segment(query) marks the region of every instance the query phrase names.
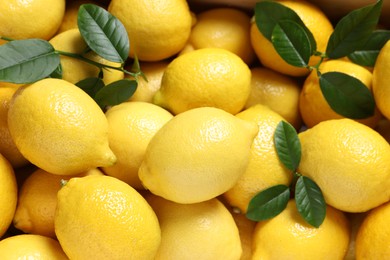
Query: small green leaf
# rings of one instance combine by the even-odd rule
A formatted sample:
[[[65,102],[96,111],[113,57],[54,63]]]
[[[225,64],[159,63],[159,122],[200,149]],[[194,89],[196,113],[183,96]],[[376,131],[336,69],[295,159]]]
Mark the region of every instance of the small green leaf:
[[[282,163],[289,169],[293,171],[297,169],[301,159],[301,145],[296,131],[294,127],[290,124],[285,121],[280,121],[275,129],[274,138],[275,147],[279,158]]]
[[[124,80],[119,80],[112,83],[104,87],[97,92],[94,98],[94,100],[98,103],[101,108],[105,108],[107,106],[113,106],[121,103],[129,99],[135,92],[137,87],[137,83],[135,80],[123,79]]]
[[[95,97],[97,92],[105,86],[103,81],[101,78],[95,77],[90,77],[92,78],[87,78],[80,81],[76,83],[76,87],[77,86],[82,89],[90,96],[93,98]]]
[[[261,1],[256,3],[255,8],[255,20],[257,27],[262,34],[270,41],[272,41],[272,36],[275,26],[282,20],[286,20],[294,22],[301,26],[305,31],[310,41],[310,45],[313,52],[316,50],[316,42],[311,32],[305,25],[298,15],[291,9],[281,4],[274,1]]]
[[[260,192],[252,198],[248,206],[246,217],[251,220],[255,221],[259,221],[269,219],[274,217],[280,213],[285,209],[290,198],[290,194],[289,187],[285,185],[276,185],[264,190]]]
[[[337,113],[345,117],[353,119],[361,119],[369,117],[373,115],[375,111],[375,101],[371,92],[360,80],[347,74],[336,72],[328,72],[323,74],[319,74],[319,82],[322,93],[330,107]]]
[[[52,45],[47,41],[39,39],[28,39],[26,40],[14,40],[0,46],[0,81],[3,81],[15,83],[31,83],[49,76],[54,70],[56,70],[60,63],[60,59],[59,54],[56,53]]]
[[[78,26],[81,34],[89,47],[100,56],[110,61],[124,63],[128,56],[130,45],[127,32],[125,28],[121,22],[103,8],[93,4],[84,4],[80,6],[78,14]]]
[[[380,0],[374,4],[354,10],[342,18],[337,24],[328,42],[326,53],[329,58],[336,59],[346,56],[358,49],[359,49],[366,43],[374,29],[376,28],[381,12],[382,0]]]
[[[390,40],[390,30],[375,30],[370,36],[367,42],[360,48],[356,50],[352,53],[348,55],[348,58],[355,63],[363,66],[374,67],[377,57],[380,51],[387,41]]]
[[[297,23],[293,21],[289,20],[280,20],[275,26],[272,35],[272,43],[274,47],[278,53],[285,61],[291,65],[298,67],[307,67],[312,51],[309,38],[305,30]]]
[[[62,67],[60,63],[55,70],[49,75],[49,77],[54,78],[62,79]]]
[[[323,222],[325,218],[326,214],[326,204],[322,194],[321,190],[317,184],[309,178],[304,176],[298,178],[295,188],[295,198],[296,204],[298,211],[303,218],[311,225],[318,228]]]

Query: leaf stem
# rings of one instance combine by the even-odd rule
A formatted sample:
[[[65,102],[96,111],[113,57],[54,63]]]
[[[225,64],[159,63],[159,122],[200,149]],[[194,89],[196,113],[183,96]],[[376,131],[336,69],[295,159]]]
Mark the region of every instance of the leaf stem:
[[[7,41],[13,41],[14,39],[8,37],[2,36],[0,36],[0,39]]]

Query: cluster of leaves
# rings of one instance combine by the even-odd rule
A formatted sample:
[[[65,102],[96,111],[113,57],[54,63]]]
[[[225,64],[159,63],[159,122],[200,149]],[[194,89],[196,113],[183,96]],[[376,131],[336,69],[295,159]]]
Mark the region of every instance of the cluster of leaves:
[[[267,0],[258,2],[255,7],[255,21],[260,32],[271,42],[278,53],[288,64],[317,71],[321,90],[327,102],[334,111],[342,116],[354,119],[360,119],[372,116],[375,110],[375,102],[372,94],[360,80],[340,72],[321,73],[320,64],[326,59],[335,59],[346,57],[360,65],[373,67],[379,51],[390,37],[390,31],[384,30],[376,30],[381,12],[383,0],[379,0],[374,4],[354,10],[339,20],[327,44],[326,52],[320,52],[317,48],[316,42],[311,32],[293,10],[279,3]],[[314,65],[309,65],[309,61],[312,56],[320,56],[320,61]]]
[[[134,59],[133,72],[128,71],[124,69],[130,47],[130,42],[126,31],[123,25],[119,20],[104,9],[96,5],[90,4],[85,4],[80,6],[78,13],[78,26],[80,33],[87,45],[87,49],[80,53],[71,53],[57,50],[47,41],[40,39],[13,40],[4,36],[0,38],[10,41],[0,47],[0,81],[25,84],[35,82],[44,78],[62,78],[62,70],[60,60],[61,55],[67,56],[83,61],[99,68],[99,73],[94,77],[82,80],[76,84],[90,95],[99,105],[103,109],[108,106],[115,105],[125,101],[133,95],[137,87],[137,76],[143,76],[137,59]],[[135,80],[124,79],[113,82],[106,86],[103,81],[103,69],[120,70],[127,74],[132,76]],[[121,64],[116,67],[96,62],[85,57],[85,53],[93,51],[104,59]]]

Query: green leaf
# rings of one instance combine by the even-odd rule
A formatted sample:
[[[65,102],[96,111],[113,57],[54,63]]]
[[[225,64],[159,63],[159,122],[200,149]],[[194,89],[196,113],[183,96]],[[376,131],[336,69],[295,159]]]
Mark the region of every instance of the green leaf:
[[[373,115],[375,111],[375,101],[371,92],[361,81],[356,78],[346,74],[338,72],[329,72],[322,74],[319,73],[319,82],[322,93],[330,107],[337,113],[345,117],[353,119],[361,119],[369,117]]]
[[[125,28],[121,22],[103,8],[93,4],[84,4],[80,6],[78,14],[78,26],[81,34],[89,47],[100,56],[110,61],[124,63],[128,56],[130,46],[128,36]]]
[[[328,42],[326,53],[329,58],[336,59],[346,56],[358,49],[359,49],[366,43],[374,29],[376,28],[381,12],[382,0],[378,0],[376,4],[369,5],[355,10],[343,17],[337,24]]]
[[[297,14],[291,9],[281,4],[274,1],[261,1],[256,3],[255,8],[255,20],[257,27],[262,34],[270,41],[272,41],[272,36],[275,26],[282,20],[288,20],[296,23],[302,27],[305,31],[310,41],[310,45],[313,52],[316,50],[316,42],[310,30],[306,26]]]
[[[87,78],[80,81],[76,83],[76,87],[77,86],[85,91],[87,94],[93,98],[95,97],[97,92],[103,88],[105,86],[103,81],[101,78],[95,77],[90,77],[92,78]]]
[[[62,79],[62,67],[60,63],[55,70],[49,75],[49,77],[54,78]]]
[[[298,178],[295,188],[295,198],[296,204],[298,211],[303,218],[311,225],[318,228],[323,222],[325,218],[326,214],[326,204],[322,194],[321,190],[317,184],[309,178],[304,176]]]
[[[60,64],[59,54],[56,53],[52,45],[47,41],[39,39],[29,39],[25,40],[15,40],[0,46],[0,81],[3,81],[15,83],[31,83],[49,76]]]
[[[374,67],[377,57],[380,51],[387,41],[390,40],[390,30],[375,30],[370,36],[367,42],[360,48],[356,50],[352,53],[348,55],[348,58],[355,63],[363,66]]]
[[[275,147],[279,158],[282,163],[289,169],[293,171],[297,169],[301,159],[301,145],[296,131],[294,127],[290,124],[285,121],[280,121],[275,129],[274,138]]]
[[[264,190],[260,192],[252,198],[248,206],[246,217],[251,220],[255,221],[259,221],[269,219],[279,214],[285,209],[290,198],[290,194],[289,187],[285,185],[276,185]]]
[[[107,106],[113,106],[121,103],[129,99],[135,92],[137,87],[137,83],[135,80],[123,79],[124,80],[119,80],[112,83],[104,87],[97,92],[94,98],[94,100],[98,103],[101,108],[105,108]]]
[[[297,23],[293,21],[289,20],[280,20],[275,26],[272,35],[272,43],[274,47],[278,53],[285,61],[291,65],[298,67],[307,67],[312,51],[309,38],[305,30]]]

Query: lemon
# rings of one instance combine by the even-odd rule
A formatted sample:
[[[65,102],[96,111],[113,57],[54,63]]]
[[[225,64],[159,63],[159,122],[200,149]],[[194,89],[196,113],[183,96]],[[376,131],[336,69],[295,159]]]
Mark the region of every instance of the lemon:
[[[44,79],[30,85],[22,86],[14,95],[10,103],[8,114],[8,124],[10,133],[17,147],[23,156],[38,167],[51,173],[66,175],[77,174],[96,167],[112,165],[116,161],[116,157],[110,149],[108,143],[108,126],[106,118],[103,112],[91,97],[79,88],[65,80],[57,79]]]
[[[321,189],[326,202],[330,205],[345,212],[363,212],[378,206],[383,203],[387,202],[390,198],[390,167],[389,163],[390,157],[390,147],[386,140],[378,133],[369,127],[355,121],[348,119],[336,119],[322,122],[312,128],[300,133],[299,136],[302,148],[302,155],[299,167],[299,172],[315,181]]]
[[[62,70],[62,79],[74,84],[84,79],[91,77],[98,77],[99,73],[99,68],[84,61],[75,58],[62,55],[60,59]],[[71,29],[58,34],[49,40],[50,42],[56,50],[79,54],[82,54],[87,48],[86,44],[77,28]],[[124,74],[122,71],[106,68],[102,70],[103,74],[103,80],[105,85],[124,78]],[[84,57],[105,65],[116,67],[120,67],[119,63],[109,61],[104,59],[92,51],[83,54]]]
[[[198,107],[214,107],[222,109],[230,113],[235,114],[242,110],[250,93],[250,89],[251,73],[249,67],[238,56],[231,52],[224,49],[216,48],[202,48],[182,55],[174,59],[167,67],[162,78],[161,87],[154,97],[154,103],[163,107],[169,110],[174,114],[178,114],[187,110]]]
[[[291,181],[291,174],[288,169],[284,167],[280,161],[275,149],[274,140],[274,134],[276,127],[280,121],[285,119],[264,105],[258,104],[247,109],[236,115],[239,118],[257,124],[259,130],[257,135],[254,140],[250,150],[249,162],[245,171],[233,187],[223,194],[224,197],[229,204],[238,208],[241,212],[246,213],[248,205],[253,196],[265,189],[275,185],[282,184],[289,185]]]
[[[253,233],[257,222],[248,219],[244,214],[232,212],[232,215],[235,222],[239,231],[240,239],[241,240],[242,254],[240,258],[240,260],[251,260],[252,258],[252,249]]]
[[[277,2],[293,10],[301,19],[305,25],[312,33],[317,45],[317,51],[325,52],[328,40],[333,31],[333,26],[325,14],[315,4],[308,1],[303,1],[277,0]],[[310,72],[305,68],[296,67],[289,64],[282,59],[276,51],[271,42],[266,38],[262,34],[257,27],[256,23],[254,21],[251,26],[251,43],[258,58],[262,65],[278,72],[293,76],[302,76],[306,75]],[[321,59],[317,56],[312,56],[309,61],[309,65],[314,65]]]
[[[25,259],[43,259],[67,260],[68,258],[57,241],[52,238],[47,237],[39,235],[27,234],[21,234],[6,238],[0,241],[0,258],[4,260]]]
[[[104,172],[108,175],[115,177],[127,183],[137,189],[144,189],[138,177],[138,170],[141,164],[145,154],[146,148],[150,140],[161,127],[173,117],[169,112],[158,106],[144,102],[126,102],[110,108],[106,113],[109,129],[108,135],[110,147],[116,156],[117,160],[116,164],[112,166],[103,168]]]
[[[322,93],[319,83],[319,79],[316,71],[314,69],[304,82],[299,101],[299,106],[302,118],[307,127],[312,127],[320,122],[331,119],[338,119],[345,117],[339,114],[338,114],[330,107]],[[356,78],[359,80],[370,90],[372,89],[372,73],[363,67],[348,61],[342,60],[328,60],[321,64],[319,69],[321,73],[334,72],[340,72]],[[364,119],[358,119],[357,121],[374,128],[382,116],[381,115],[378,109],[376,109],[374,115]]]
[[[14,215],[17,203],[17,184],[13,169],[10,163],[0,153],[0,193],[2,194],[0,198],[0,237],[2,237],[5,233],[12,222],[12,219]]]
[[[55,238],[54,225],[54,215],[57,202],[57,192],[61,189],[61,180],[67,180],[73,177],[79,177],[83,176],[103,174],[99,169],[92,169],[87,172],[72,176],[56,175],[47,172],[41,169],[37,169],[27,177],[25,181],[22,184],[18,196],[18,202],[13,221],[14,227],[26,233],[36,234],[45,236]]]
[[[140,61],[159,61],[170,57],[180,52],[186,43],[190,34],[192,22],[192,17],[186,0],[145,0],[141,1],[135,0],[113,0],[109,2],[108,11],[118,18],[124,25],[131,43],[129,56],[132,58],[136,55]]]
[[[161,244],[159,248],[155,259],[187,259],[218,260],[239,259],[242,253],[240,238],[238,229],[232,216],[228,210],[220,201],[215,198],[204,202],[189,204],[181,204],[169,201],[154,195],[150,195],[145,197],[157,215],[161,228]]]
[[[161,240],[161,233],[157,217],[152,209],[142,196],[134,189],[125,183],[113,177],[100,175],[93,175],[80,178],[72,178],[58,191],[58,202],[54,219],[56,235],[63,249],[70,259],[154,259]]]
[[[205,107],[192,109],[177,115],[165,124],[152,138],[147,147],[144,159],[139,169],[139,177],[144,186],[153,193],[169,200],[179,203],[193,203],[205,201],[220,195],[233,187],[245,170],[248,164],[251,144],[257,133],[258,129],[255,123],[240,119],[218,108]]]
[[[378,56],[374,67],[373,74],[373,94],[377,105],[379,109],[386,118],[390,120],[390,109],[389,105],[390,97],[390,92],[386,89],[389,84],[389,80],[390,70],[388,65],[390,60],[390,41],[388,41],[383,47],[380,52]]]
[[[254,67],[250,70],[252,75],[251,82],[251,91],[246,103],[245,108],[248,108],[256,104],[262,104],[267,106],[282,116],[285,120],[291,124],[297,129],[301,128],[302,121],[299,109],[299,98],[301,91],[301,84],[294,78],[264,67]]]
[[[192,45],[194,49],[207,48],[213,47],[226,49],[238,55],[245,63],[250,64],[254,61],[255,54],[250,42],[250,16],[246,13],[238,8],[226,7],[219,8],[214,8],[203,11],[196,15],[196,22],[192,28],[188,44]]]
[[[294,200],[290,200],[287,205],[287,208],[275,217],[269,220],[258,222],[255,228],[253,236],[253,259],[298,259],[302,260],[323,259],[337,259],[342,260],[347,252],[350,235],[349,221],[342,212],[327,205],[325,219],[318,229],[311,226],[305,222],[298,212]]]
[[[355,246],[356,250],[356,260],[367,259],[388,259],[390,256],[390,250],[388,242],[390,239],[390,229],[388,224],[388,220],[390,216],[390,203],[386,203],[375,208],[368,212],[366,216],[362,222],[356,236],[356,242]]]
[[[13,0],[2,0],[0,3],[0,35],[13,39],[17,39],[40,38],[48,41],[57,31],[61,23],[65,10],[65,0],[31,0],[27,1]],[[0,45],[6,42],[0,39]]]

